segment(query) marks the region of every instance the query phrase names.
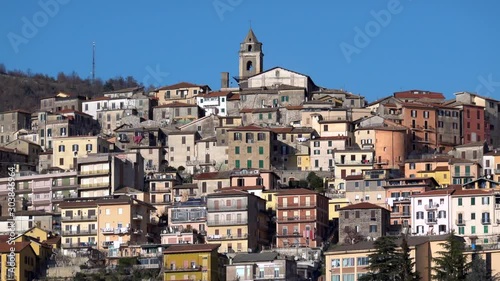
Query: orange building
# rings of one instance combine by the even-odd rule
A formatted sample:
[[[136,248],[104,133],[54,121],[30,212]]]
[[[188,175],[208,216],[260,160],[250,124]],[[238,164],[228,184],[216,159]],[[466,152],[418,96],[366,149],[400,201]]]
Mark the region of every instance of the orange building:
[[[374,128],[375,134],[375,141],[374,145],[375,153],[375,157],[374,162],[380,165],[382,169],[388,168],[397,169],[401,168],[400,166],[406,158],[407,149],[407,129],[403,127],[399,126],[390,126],[386,127],[380,127]]]
[[[277,209],[276,214],[277,218],[276,227],[277,236],[276,241],[276,246],[284,248],[294,246],[320,247],[325,239],[326,240],[328,225],[328,198],[314,191],[300,188],[302,189],[295,189],[283,190],[277,193]]]
[[[438,147],[436,125],[436,109],[434,106],[427,104],[412,102],[414,103],[403,103],[403,117],[402,124],[410,129],[409,144],[409,151],[419,153],[433,153]]]

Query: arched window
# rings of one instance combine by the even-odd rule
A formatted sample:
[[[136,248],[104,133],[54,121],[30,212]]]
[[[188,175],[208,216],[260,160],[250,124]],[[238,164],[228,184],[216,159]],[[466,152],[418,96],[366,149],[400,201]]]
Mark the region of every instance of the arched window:
[[[280,75],[280,74],[279,70],[276,70],[275,73],[275,77],[279,77]]]
[[[249,52],[252,51],[252,45],[248,45],[247,49]]]
[[[253,69],[253,65],[252,61],[248,61],[246,65],[246,70],[248,71],[252,71]]]

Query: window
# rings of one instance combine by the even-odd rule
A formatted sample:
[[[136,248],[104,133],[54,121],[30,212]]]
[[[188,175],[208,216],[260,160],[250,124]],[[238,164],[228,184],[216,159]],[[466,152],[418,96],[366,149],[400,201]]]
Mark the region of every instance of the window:
[[[462,234],[463,235],[465,231],[463,226],[462,226],[458,227],[459,232],[458,230],[459,234]]]
[[[340,259],[332,259],[331,262],[331,267],[334,268],[339,268],[340,266]]]
[[[420,211],[416,213],[416,219],[424,219],[424,212],[422,211]]]
[[[252,160],[247,160],[247,168],[252,168]]]
[[[331,281],[341,281],[340,275],[332,275],[332,277]]]
[[[59,145],[58,150],[60,152],[65,152],[65,146],[63,145]]]
[[[240,154],[240,148],[241,147],[237,146],[235,148],[235,154]]]
[[[79,150],[79,145],[78,144],[74,144],[72,147],[72,151],[74,152],[78,152]]]
[[[264,153],[264,147],[259,147],[259,155],[263,155]]]
[[[490,203],[490,198],[488,197],[482,197],[482,205],[489,205]]]
[[[234,140],[242,140],[242,134],[240,133],[234,133],[233,136]]]
[[[417,116],[417,111],[415,110],[411,110],[411,117],[416,118]]]
[[[247,153],[251,154],[252,152],[252,148],[253,147],[249,146],[247,148]]]
[[[368,266],[369,264],[369,258],[367,257],[358,257],[357,260],[357,265],[360,266]]]
[[[354,262],[354,258],[344,258],[342,259],[343,267],[353,267],[355,265]]]
[[[476,218],[476,214],[475,213],[471,213],[471,220],[475,220]]]
[[[354,281],[355,279],[355,274],[342,274],[342,280],[345,281]]]
[[[259,160],[259,168],[262,169],[264,168],[264,160]]]
[[[105,209],[105,213],[106,215],[110,215],[110,209]]]
[[[240,167],[240,160],[235,160],[235,168],[239,169]]]
[[[320,142],[319,141],[315,141],[314,143],[314,147],[320,147]]]
[[[377,225],[370,225],[369,230],[370,233],[374,233],[377,232]]]
[[[473,196],[471,199],[471,205],[474,206],[475,204],[475,199]]]
[[[458,198],[458,206],[462,206],[463,205],[462,198]]]
[[[123,213],[123,208],[118,208],[118,215],[122,215]]]
[[[475,226],[471,226],[471,234],[475,234],[476,232],[476,227]]]

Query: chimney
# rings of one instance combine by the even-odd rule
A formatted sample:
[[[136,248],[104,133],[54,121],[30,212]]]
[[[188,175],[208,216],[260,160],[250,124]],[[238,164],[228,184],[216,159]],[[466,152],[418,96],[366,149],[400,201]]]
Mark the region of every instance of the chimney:
[[[221,75],[221,89],[229,88],[229,73],[227,72],[222,72]]]

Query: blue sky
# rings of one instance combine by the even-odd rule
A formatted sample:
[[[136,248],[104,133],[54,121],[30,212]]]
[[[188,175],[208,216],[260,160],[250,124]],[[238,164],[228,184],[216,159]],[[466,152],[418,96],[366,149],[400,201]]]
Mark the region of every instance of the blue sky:
[[[467,90],[494,97],[500,98],[500,59],[499,53],[500,29],[500,1],[455,1],[393,0],[359,1],[306,1],[226,0],[141,1],[57,0],[25,1],[3,1],[0,13],[0,61],[9,69],[30,70],[54,76],[61,71],[67,73],[74,71],[84,77],[90,77],[92,57],[92,42],[96,41],[96,76],[105,79],[119,75],[135,77],[138,81],[159,86],[185,81],[210,85],[214,90],[220,87],[220,72],[229,71],[231,76],[238,76],[238,49],[248,30],[250,21],[257,37],[264,45],[264,69],[280,66],[309,75],[318,85],[330,88],[341,88],[366,96],[369,101],[406,89],[418,89],[442,92],[450,98],[454,92]],[[359,30],[365,35],[365,41],[356,40]],[[351,55],[345,55],[346,50],[351,51]],[[50,8],[44,10],[43,3]]]

